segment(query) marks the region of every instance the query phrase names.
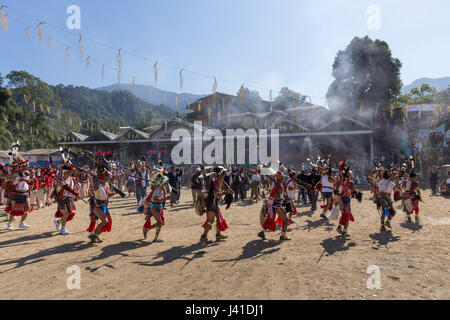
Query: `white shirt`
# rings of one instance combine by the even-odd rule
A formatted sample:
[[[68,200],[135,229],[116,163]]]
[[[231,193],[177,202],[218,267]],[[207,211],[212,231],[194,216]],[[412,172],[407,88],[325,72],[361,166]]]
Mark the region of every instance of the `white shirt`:
[[[388,194],[392,193],[393,189],[395,186],[395,185],[392,181],[384,179],[378,182],[378,187],[380,192],[388,193]]]
[[[322,191],[325,192],[332,192],[333,185],[329,180],[328,181],[329,177],[328,175],[322,175],[321,177],[322,187]]]
[[[158,187],[153,191],[152,196],[150,201],[153,202],[158,201],[162,201],[160,200],[163,196],[162,192],[161,187]],[[157,199],[158,198],[160,199]]]
[[[108,194],[105,185],[101,184],[100,184],[98,188],[95,192],[95,199],[101,201],[107,201],[108,199]]]
[[[293,179],[289,179],[289,180],[286,186],[287,186],[286,190],[287,194],[290,199],[294,199],[295,197],[295,185]],[[289,189],[290,187],[294,189],[290,190]]]
[[[254,173],[252,176],[252,178],[251,178],[253,182],[260,182],[261,179],[259,175]]]
[[[16,188],[16,191],[21,192],[25,192],[29,190],[29,186],[27,182],[23,181],[19,182],[19,183]],[[20,179],[20,177],[17,177],[15,180],[15,182],[19,181]],[[29,178],[30,177],[24,176],[24,179],[28,180]]]
[[[74,183],[72,177],[69,177],[66,181],[65,179],[65,184],[69,186],[70,188],[74,189]],[[73,194],[68,191],[65,189],[61,190],[63,191],[63,197],[69,197],[73,195]]]

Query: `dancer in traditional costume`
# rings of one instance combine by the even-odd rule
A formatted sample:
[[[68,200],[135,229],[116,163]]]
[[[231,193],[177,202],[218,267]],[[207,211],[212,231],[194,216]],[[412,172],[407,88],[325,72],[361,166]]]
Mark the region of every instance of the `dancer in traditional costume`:
[[[61,235],[68,235],[69,233],[66,227],[68,222],[72,221],[76,214],[75,200],[76,202],[79,197],[79,193],[75,189],[76,181],[73,175],[76,169],[71,163],[69,159],[64,158],[64,163],[61,167],[61,172],[60,176],[57,180],[55,189],[51,198],[55,198],[57,203],[57,209],[54,222],[56,229]]]
[[[151,190],[145,201],[144,200],[142,211],[145,213],[146,221],[143,227],[143,235],[146,240],[149,230],[156,228],[154,242],[158,241],[162,226],[166,225],[165,224],[164,215],[164,209],[163,205],[164,201],[169,200],[171,196],[169,191],[168,194],[164,186],[168,184],[169,180],[168,176],[164,176],[162,171],[156,175],[151,183]],[[155,218],[156,223],[152,225],[151,221],[151,217]]]
[[[209,231],[211,230],[215,220],[217,225],[216,241],[220,241],[225,239],[228,237],[220,233],[227,230],[228,226],[221,212],[219,207],[219,203],[223,196],[227,193],[231,191],[228,187],[224,187],[223,180],[224,179],[226,170],[222,167],[218,166],[213,169],[213,173],[210,177],[209,189],[208,190],[208,195],[206,199],[206,211],[207,218],[205,222],[202,226],[204,228],[204,232],[199,240],[202,242],[207,242],[208,240],[207,236]]]
[[[100,237],[101,233],[106,232],[111,232],[112,228],[112,219],[108,207],[109,199],[115,195],[115,193],[111,192],[108,183],[112,175],[111,173],[105,165],[100,165],[97,171],[97,176],[93,177],[94,181],[93,187],[94,195],[90,200],[90,218],[91,222],[87,231],[90,232],[89,238],[92,243],[100,243],[104,241]],[[96,227],[96,221],[100,219],[100,223]]]
[[[282,207],[283,200],[282,198],[285,193],[284,180],[284,176],[281,171],[277,171],[275,175],[275,181],[270,192],[268,200],[266,201],[267,211],[264,221],[262,225],[262,231],[258,235],[261,239],[265,239],[265,230],[275,231],[276,226],[275,215],[279,216],[278,217],[277,222],[282,222],[282,232],[280,236],[280,241],[291,240],[286,236],[287,228],[289,223],[288,218]]]
[[[411,222],[411,215],[415,212],[415,219],[416,223],[420,223],[419,206],[419,202],[421,199],[421,195],[419,187],[419,183],[417,180],[417,175],[413,170],[409,176],[408,180],[404,182],[405,186],[405,199],[404,206],[407,216],[409,222]]]
[[[327,219],[327,214],[326,216],[327,211],[332,211],[334,202],[333,197],[333,188],[335,182],[336,184],[336,180],[332,177],[331,167],[326,166],[322,168],[321,173],[321,187],[322,195],[325,201],[324,205],[320,207],[322,207],[323,211],[320,216],[324,219]]]
[[[286,183],[285,186],[285,198],[286,198],[284,202],[285,213],[288,214],[288,219],[290,223],[294,223],[292,220],[292,216],[296,216],[298,213],[294,202],[295,196],[295,191],[297,187],[296,182],[296,173],[293,169],[288,169],[289,178]]]
[[[31,182],[28,175],[27,176],[28,161],[24,161],[18,154],[20,144],[18,141],[13,144],[12,148],[9,153],[10,159],[12,166],[11,175],[7,178],[10,182],[8,186],[9,191],[10,207],[6,209],[10,215],[7,229],[12,230],[14,229],[13,225],[15,217],[21,217],[21,221],[18,228],[25,229],[30,228],[25,222],[31,207],[30,198],[30,188]]]
[[[89,195],[89,191],[90,185],[89,180],[89,176],[88,174],[84,172],[80,172],[78,176],[78,180],[80,184],[80,196],[83,198],[87,198]]]
[[[339,222],[339,226],[337,228],[338,233],[342,235],[349,235],[347,233],[350,221],[354,222],[354,217],[352,213],[351,206],[351,201],[352,197],[356,197],[360,203],[362,199],[362,193],[360,193],[352,180],[352,175],[350,169],[345,162],[340,162],[341,171],[343,168],[343,173],[340,180],[339,192],[340,196],[340,200],[341,218]]]
[[[394,209],[392,200],[391,195],[395,187],[395,183],[392,181],[392,174],[390,170],[386,169],[382,175],[383,179],[378,182],[378,189],[381,201],[380,203],[382,211],[381,218],[381,231],[386,231],[386,228],[392,229],[391,222],[396,213],[395,209]]]

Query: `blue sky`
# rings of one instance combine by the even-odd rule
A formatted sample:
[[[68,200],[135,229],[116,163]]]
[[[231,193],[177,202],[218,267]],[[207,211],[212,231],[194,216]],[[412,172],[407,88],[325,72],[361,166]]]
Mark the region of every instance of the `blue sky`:
[[[218,77],[218,91],[236,94],[241,83],[253,88],[273,89],[273,97],[284,86],[313,97],[313,102],[324,104],[323,98],[332,80],[331,69],[336,53],[345,48],[354,36],[369,36],[387,41],[394,55],[403,62],[402,78],[405,85],[420,77],[437,77],[450,76],[450,59],[449,23],[450,0],[417,1],[413,0],[157,0],[69,0],[0,0],[0,4],[7,5],[9,33],[0,32],[0,72],[4,75],[11,70],[25,70],[52,84],[70,84],[97,87],[115,83],[117,78],[115,67],[116,51],[93,41],[88,41],[85,37],[149,58],[144,60],[124,52],[122,59],[122,83],[131,83],[133,75],[137,84],[153,84],[153,63],[160,60],[158,88],[179,92],[179,68]],[[213,79],[185,71],[183,91],[199,94],[211,92]],[[66,8],[71,5],[78,5],[81,9],[81,30],[68,30]],[[367,25],[368,15],[367,8],[375,4],[380,10],[380,29],[370,29]],[[80,32],[83,36],[84,58],[92,56],[89,70],[80,60],[77,42]],[[43,26],[44,44],[39,43],[36,25],[40,20],[49,22]],[[54,40],[52,49],[49,53],[46,41],[50,35]],[[71,47],[71,59],[66,62],[65,51],[66,45]],[[100,76],[102,63],[106,64],[104,82]],[[270,94],[267,90],[257,89],[266,100]],[[26,26],[31,26],[32,40],[27,39]]]

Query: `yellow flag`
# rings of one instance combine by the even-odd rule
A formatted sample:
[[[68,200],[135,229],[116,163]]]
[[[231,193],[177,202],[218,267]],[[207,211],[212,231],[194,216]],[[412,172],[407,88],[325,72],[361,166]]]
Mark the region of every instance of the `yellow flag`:
[[[50,113],[50,107],[51,106],[47,105],[47,112]]]
[[[184,83],[183,77],[183,73],[184,69],[181,69],[180,74],[179,72],[180,82],[180,93],[183,89],[183,85]]]
[[[391,118],[393,118],[394,114],[394,108],[393,104],[391,104],[390,111]]]
[[[160,62],[156,61],[156,63],[154,65],[154,81],[155,85],[157,84],[158,76],[158,63]]]
[[[16,128],[19,129],[19,124],[20,123],[16,122]]]
[[[198,104],[198,112],[201,112],[202,111],[202,107],[200,101]]]
[[[422,104],[419,109],[419,118],[421,118],[422,114]]]
[[[36,130],[36,135],[39,135],[39,131],[37,127]]]
[[[8,7],[3,5],[0,8],[0,21],[2,29],[6,34],[8,32],[7,15],[4,11],[5,7],[6,8]]]
[[[27,95],[23,95],[24,100],[25,104],[28,104],[29,100],[28,96]]]
[[[7,88],[8,93],[10,97],[14,97],[13,96],[12,92],[10,88]]]
[[[37,26],[38,30],[39,42],[42,43],[43,39],[43,35],[42,24],[46,23],[44,22],[39,22]]]
[[[212,108],[208,107],[208,122],[210,120],[211,116],[211,109]]]
[[[36,110],[35,103],[34,99],[32,102],[33,112],[37,111]]]
[[[405,114],[406,120],[408,118],[409,110],[409,105],[405,105]]]
[[[80,33],[78,43],[79,47],[80,59],[80,61],[84,61],[83,60],[84,53],[82,40],[82,36]]]
[[[40,105],[40,112],[44,112],[44,107],[42,103]]]

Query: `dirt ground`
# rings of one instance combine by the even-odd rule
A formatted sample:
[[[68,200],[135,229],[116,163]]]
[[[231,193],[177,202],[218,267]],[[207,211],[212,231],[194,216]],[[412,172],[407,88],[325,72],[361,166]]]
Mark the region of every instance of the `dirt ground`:
[[[431,197],[428,190],[424,192],[424,203],[420,203],[423,224],[407,223],[405,215],[398,209],[392,224],[393,231],[380,233],[378,213],[372,201],[368,200],[370,193],[365,193],[363,203],[352,202],[355,222],[350,225],[350,237],[337,236],[335,220],[328,224],[319,218],[320,210],[312,215],[308,207],[298,207],[299,216],[294,218],[295,224],[290,225],[288,236],[293,240],[282,243],[278,241],[280,230],[269,234],[264,242],[255,235],[260,231],[259,216],[261,202],[235,202],[229,210],[221,209],[230,228],[225,233],[230,237],[225,241],[206,245],[199,243],[204,217],[199,217],[193,210],[190,190],[186,189],[182,193],[181,202],[173,208],[168,207],[165,213],[166,224],[161,231],[163,242],[153,243],[154,230],[150,231],[148,240],[144,241],[142,236],[143,216],[136,213],[136,198],[114,198],[110,204],[113,221],[113,232],[103,235],[104,242],[93,246],[89,243],[86,230],[89,224],[88,206],[77,201],[77,217],[67,226],[71,235],[63,236],[56,232],[53,220],[56,205],[31,213],[27,222],[32,228],[25,230],[6,231],[6,215],[0,213],[0,299],[194,299],[280,299],[284,300],[317,299],[450,299],[450,200],[440,197]],[[66,269],[74,265],[81,269],[81,289],[69,290],[66,284],[69,276]],[[372,275],[366,272],[371,265],[379,266],[381,274],[381,289],[367,289],[367,280]],[[208,238],[215,238],[213,229]]]

